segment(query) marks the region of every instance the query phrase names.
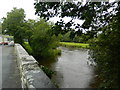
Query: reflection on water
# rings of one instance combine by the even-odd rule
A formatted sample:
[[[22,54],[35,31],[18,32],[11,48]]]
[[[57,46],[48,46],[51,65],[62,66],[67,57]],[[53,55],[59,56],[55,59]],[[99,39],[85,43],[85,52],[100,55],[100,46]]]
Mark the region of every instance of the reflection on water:
[[[54,71],[56,71],[56,76],[55,74],[52,78],[52,81],[56,82],[60,88],[88,88],[93,75],[93,70],[88,64],[87,66],[87,61],[86,63],[88,57],[87,52],[87,50],[83,49],[77,50],[69,49],[64,47],[60,47],[60,48],[62,51],[62,55],[59,57],[55,59],[49,60],[45,61],[47,60],[43,60],[39,63],[41,64],[48,67]]]

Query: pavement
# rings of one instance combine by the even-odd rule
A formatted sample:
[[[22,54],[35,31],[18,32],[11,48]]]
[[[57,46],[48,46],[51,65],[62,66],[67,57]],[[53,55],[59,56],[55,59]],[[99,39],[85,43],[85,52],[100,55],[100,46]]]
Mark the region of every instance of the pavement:
[[[0,73],[0,78],[1,76],[2,78],[2,86],[3,90],[5,88],[21,88],[21,82],[19,68],[18,68],[16,60],[17,60],[16,57],[14,50],[14,47],[6,46],[0,46],[0,64],[1,62],[3,63],[1,64],[0,65],[0,67],[2,67],[1,71],[0,72],[1,72],[2,70],[2,74]],[[1,88],[1,82],[0,84],[0,90]]]

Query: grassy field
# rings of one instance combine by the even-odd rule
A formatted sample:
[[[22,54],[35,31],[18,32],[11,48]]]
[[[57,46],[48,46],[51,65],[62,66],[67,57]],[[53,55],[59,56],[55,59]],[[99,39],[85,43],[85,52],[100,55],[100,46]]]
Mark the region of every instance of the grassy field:
[[[60,45],[63,46],[67,47],[80,48],[89,48],[89,44],[79,43],[67,42],[60,42]]]

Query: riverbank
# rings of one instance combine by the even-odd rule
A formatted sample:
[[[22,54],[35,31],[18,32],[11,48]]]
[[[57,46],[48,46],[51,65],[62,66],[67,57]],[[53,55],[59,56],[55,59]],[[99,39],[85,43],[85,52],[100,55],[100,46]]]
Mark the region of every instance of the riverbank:
[[[81,43],[68,42],[60,42],[60,44],[59,42],[60,46],[68,47],[77,48],[89,48],[89,44]]]
[[[73,48],[84,48],[88,49],[89,48],[89,44],[81,43],[67,42],[59,42],[59,46],[61,46]],[[28,42],[24,42],[23,47],[24,45],[24,48],[29,52],[27,53],[32,54],[32,50]],[[55,53],[62,54],[60,52],[62,51],[59,50]]]

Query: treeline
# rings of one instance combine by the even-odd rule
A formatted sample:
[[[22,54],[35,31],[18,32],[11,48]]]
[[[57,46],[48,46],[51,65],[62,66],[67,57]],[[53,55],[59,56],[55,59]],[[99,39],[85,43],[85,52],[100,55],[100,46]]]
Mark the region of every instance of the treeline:
[[[6,34],[14,36],[14,39],[15,43],[19,43],[20,44],[27,49],[30,54],[32,54],[38,61],[38,58],[46,58],[50,57],[55,56],[59,53],[60,53],[60,50],[56,49],[57,45],[58,47],[59,38],[52,33],[52,28],[54,24],[50,23],[52,22],[47,22],[43,19],[38,19],[37,21],[29,19],[30,20],[25,20],[25,13],[23,9],[20,9],[14,8],[12,11],[7,13],[7,17],[5,18],[3,18],[2,29],[3,34]]]
[[[82,31],[78,30],[79,31],[71,30],[63,34],[59,34],[60,40],[60,41],[65,42],[69,42],[82,43],[89,43],[91,40],[92,39],[94,38],[94,33],[93,35],[91,31],[89,34],[89,30],[87,33],[82,33]]]

